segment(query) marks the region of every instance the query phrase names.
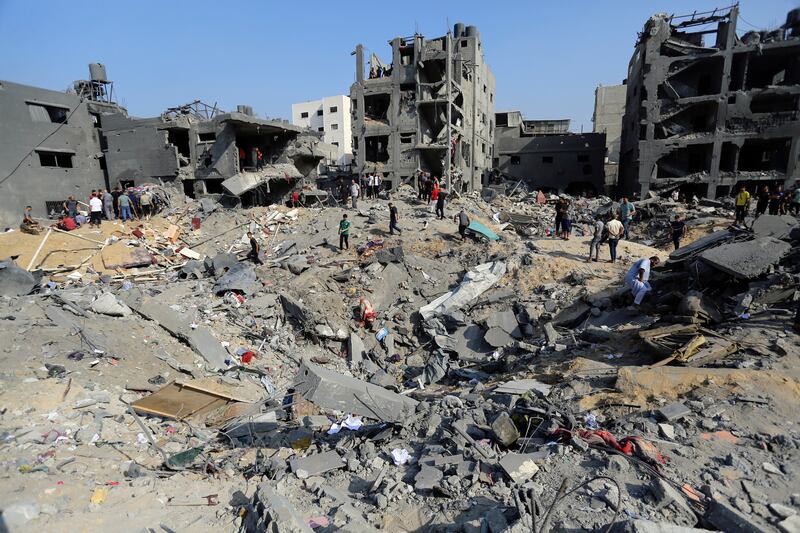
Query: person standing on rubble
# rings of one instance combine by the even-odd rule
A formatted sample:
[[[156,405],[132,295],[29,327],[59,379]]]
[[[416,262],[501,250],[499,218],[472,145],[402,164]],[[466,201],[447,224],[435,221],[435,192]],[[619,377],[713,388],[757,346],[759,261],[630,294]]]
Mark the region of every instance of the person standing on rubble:
[[[257,170],[259,171],[263,169],[263,153],[260,148],[257,148],[256,151],[257,166]]]
[[[466,239],[466,231],[470,223],[470,219],[462,207],[458,214],[454,216],[454,220],[458,225],[458,233],[460,234],[462,241]]]
[[[247,253],[247,258],[251,260],[258,265],[262,265],[263,264],[260,258],[260,246],[258,242],[255,238],[252,232],[247,232],[247,236],[252,249]]]
[[[744,184],[742,184],[735,200],[735,223],[744,223],[746,214],[749,210],[751,197]]]
[[[598,215],[595,219],[593,226],[593,233],[589,248],[589,255],[587,262],[593,261],[595,262],[599,261],[599,252],[605,232],[605,224],[602,219],[602,216]],[[593,252],[594,250],[594,258],[592,258]]]
[[[670,226],[671,235],[675,251],[680,247],[680,243],[681,239],[685,236],[686,232],[686,225],[681,216],[680,215],[676,215]]]
[[[90,225],[95,226],[99,228],[101,225],[101,221],[103,206],[102,201],[97,194],[94,194],[89,201],[90,207]]]
[[[114,212],[114,198],[110,191],[104,190],[102,194],[102,198],[104,211],[105,216],[107,220],[114,220],[115,217]]]
[[[74,196],[70,195],[63,205],[64,210],[69,217],[74,218],[77,214],[78,207],[78,203]]]
[[[634,296],[634,305],[640,305],[645,295],[653,289],[649,284],[650,270],[652,266],[657,266],[660,261],[657,256],[653,256],[648,259],[644,258],[637,260],[625,276],[625,285],[630,288],[631,292]]]
[[[350,191],[352,205],[352,209],[357,209],[357,201],[361,190],[359,186],[355,180],[351,180]]]
[[[561,223],[562,232],[561,233],[561,238],[568,241],[571,233],[571,224],[572,220],[571,209],[571,203],[569,199],[565,199],[562,210]]]
[[[347,218],[347,214],[343,214],[342,218],[340,222],[338,231],[339,235],[339,250],[341,251],[343,247],[349,249],[349,233],[351,225],[350,221]]]
[[[761,215],[765,214],[769,205],[770,197],[769,185],[764,185],[761,192],[758,195],[756,207],[756,219]]]
[[[444,212],[445,202],[447,194],[445,189],[437,189],[438,193],[436,203],[436,215],[438,219],[443,220],[445,217]]]
[[[614,213],[611,220],[606,224],[606,228],[610,254],[610,262],[613,263],[616,261],[617,253],[617,245],[623,234],[624,228],[622,224],[618,219],[618,215]]]
[[[781,215],[785,213],[785,195],[783,189],[783,185],[779,184],[770,196],[769,207],[769,215]]]
[[[119,205],[118,201],[119,197],[122,193],[119,186],[115,186],[111,194],[113,199],[114,219],[119,218]]]
[[[127,220],[133,220],[131,213],[131,200],[126,192],[122,192],[118,198],[117,197],[117,201],[119,208],[119,216],[123,223]]]
[[[152,202],[153,198],[151,193],[147,190],[144,190],[139,198],[141,209],[141,213],[143,218],[149,220],[152,214]]]
[[[621,220],[624,230],[624,239],[629,241],[629,228],[633,217],[636,213],[635,207],[633,203],[629,201],[627,197],[623,197],[620,207],[620,216]]]
[[[425,184],[427,179],[425,173],[422,171],[418,177],[418,199],[424,199],[424,193],[426,185]]]
[[[559,199],[557,201],[555,205],[555,226],[553,236],[558,238],[561,234],[561,224],[563,216],[563,210],[565,199],[563,195],[559,195]]]
[[[388,205],[389,209],[390,219],[389,227],[390,235],[394,235],[395,231],[402,234],[402,230],[396,225],[399,219],[398,210],[394,204],[390,202]]]

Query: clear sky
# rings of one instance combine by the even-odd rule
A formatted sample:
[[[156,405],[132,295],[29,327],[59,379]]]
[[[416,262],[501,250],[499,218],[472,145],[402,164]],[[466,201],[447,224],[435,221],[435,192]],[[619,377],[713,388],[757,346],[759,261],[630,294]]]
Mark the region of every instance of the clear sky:
[[[476,1],[335,1],[144,0],[112,1],[0,0],[0,79],[54,89],[66,89],[73,80],[88,78],[88,62],[105,63],[119,101],[135,116],[156,116],[164,109],[199,99],[233,111],[237,104],[250,104],[260,116],[290,118],[291,103],[337,94],[347,94],[355,76],[355,58],[350,55],[358,42],[388,60],[389,39],[419,32],[428,37],[442,36],[455,21],[479,27],[487,62],[497,78],[496,99],[497,110],[521,110],[527,118],[571,118],[574,131],[590,130],[595,86],[617,84],[623,80],[637,35],[650,15],[659,12],[682,14],[730,5],[730,1],[688,0]],[[739,34],[753,28],[773,28],[784,23],[788,11],[800,5],[799,0],[742,0]]]

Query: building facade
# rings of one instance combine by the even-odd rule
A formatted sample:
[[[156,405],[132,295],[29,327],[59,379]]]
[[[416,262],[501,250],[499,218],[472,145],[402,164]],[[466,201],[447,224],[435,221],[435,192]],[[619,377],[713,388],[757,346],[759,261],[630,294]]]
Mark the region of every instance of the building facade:
[[[494,165],[495,171],[500,173],[508,180],[522,180],[531,188],[578,194],[584,193],[596,194],[605,192],[604,162],[606,151],[606,138],[604,133],[592,133],[578,134],[569,132],[569,120],[524,120],[520,111],[496,113],[496,133]]]
[[[352,159],[352,136],[350,98],[345,95],[338,95],[323,98],[319,100],[310,101],[292,104],[292,124],[323,134],[322,140],[326,143],[338,148],[335,158],[325,163],[342,166],[349,165]]]
[[[727,195],[742,182],[753,189],[760,182],[780,182],[790,187],[800,175],[800,10],[791,11],[784,26],[772,31],[750,31],[739,37],[737,33],[738,6],[726,10],[669,17],[663,14],[652,16],[644,26],[628,69],[626,105],[621,144],[620,169],[620,187],[624,192],[645,194],[649,191],[667,191],[679,187],[687,194],[712,197]]]
[[[400,37],[390,40],[392,62],[384,63],[373,53],[369,60],[369,70],[365,76],[364,49],[361,44],[356,47],[356,80],[350,91],[351,102],[354,169],[357,173],[374,172],[381,173],[387,187],[396,187],[399,183],[412,181],[420,170],[441,178],[453,188],[464,191],[480,189],[492,159],[494,142],[494,117],[495,83],[494,76],[485,61],[480,36],[476,27],[456,23],[453,33],[433,39],[427,39],[418,34],[412,37]]]
[[[616,186],[618,178],[619,159],[623,117],[625,112],[627,87],[623,85],[601,86],[596,87],[595,96],[595,103],[593,117],[593,132],[598,133],[604,133],[606,137],[606,149],[605,169],[606,189],[611,190]]]

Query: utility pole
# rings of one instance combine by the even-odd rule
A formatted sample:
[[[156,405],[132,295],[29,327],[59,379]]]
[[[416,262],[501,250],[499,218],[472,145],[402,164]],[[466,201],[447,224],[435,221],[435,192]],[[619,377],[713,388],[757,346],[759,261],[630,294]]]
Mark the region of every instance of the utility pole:
[[[447,144],[445,168],[446,176],[446,186],[448,194],[452,194],[451,185],[452,187],[451,179],[452,135],[451,126],[452,100],[452,86],[451,81],[452,59],[452,45],[451,32],[449,29],[446,38],[446,62],[447,104],[447,111],[446,115],[447,119],[446,134],[447,132]]]

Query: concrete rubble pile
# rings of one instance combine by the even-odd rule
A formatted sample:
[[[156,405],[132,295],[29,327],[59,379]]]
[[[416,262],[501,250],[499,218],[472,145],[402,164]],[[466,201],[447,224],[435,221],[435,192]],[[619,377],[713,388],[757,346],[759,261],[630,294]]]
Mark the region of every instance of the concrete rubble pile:
[[[577,226],[570,241],[549,237],[556,197],[537,205],[534,193],[521,189],[458,197],[446,206],[450,217],[461,210],[501,238],[497,242],[475,235],[462,242],[451,219],[437,220],[411,188],[402,185],[390,199],[400,208],[402,235],[389,235],[387,200],[362,201],[359,209],[266,207],[225,209],[209,200],[177,202],[152,220],[78,233],[97,242],[98,251],[79,239],[68,241],[109,259],[66,268],[53,248],[32,272],[24,269],[41,237],[34,236],[19,258],[0,263],[0,316],[7,340],[1,356],[2,522],[10,531],[117,527],[122,530],[357,531],[783,531],[800,531],[800,434],[794,422],[800,393],[798,334],[792,327],[800,296],[799,229],[794,218],[764,216],[744,227],[731,224],[728,207],[679,204],[654,197],[638,204],[632,240],[620,242],[618,262],[585,263],[591,220],[616,208],[609,198],[574,198]],[[663,259],[650,278],[652,291],[639,307],[620,280],[633,261],[654,255]],[[678,212],[694,224],[680,250],[666,250],[662,222]],[[344,212],[352,222],[350,250],[338,250],[337,227]],[[142,249],[150,259],[135,265],[106,254],[113,245],[125,258]],[[261,245],[260,264],[247,260],[249,230]]]

